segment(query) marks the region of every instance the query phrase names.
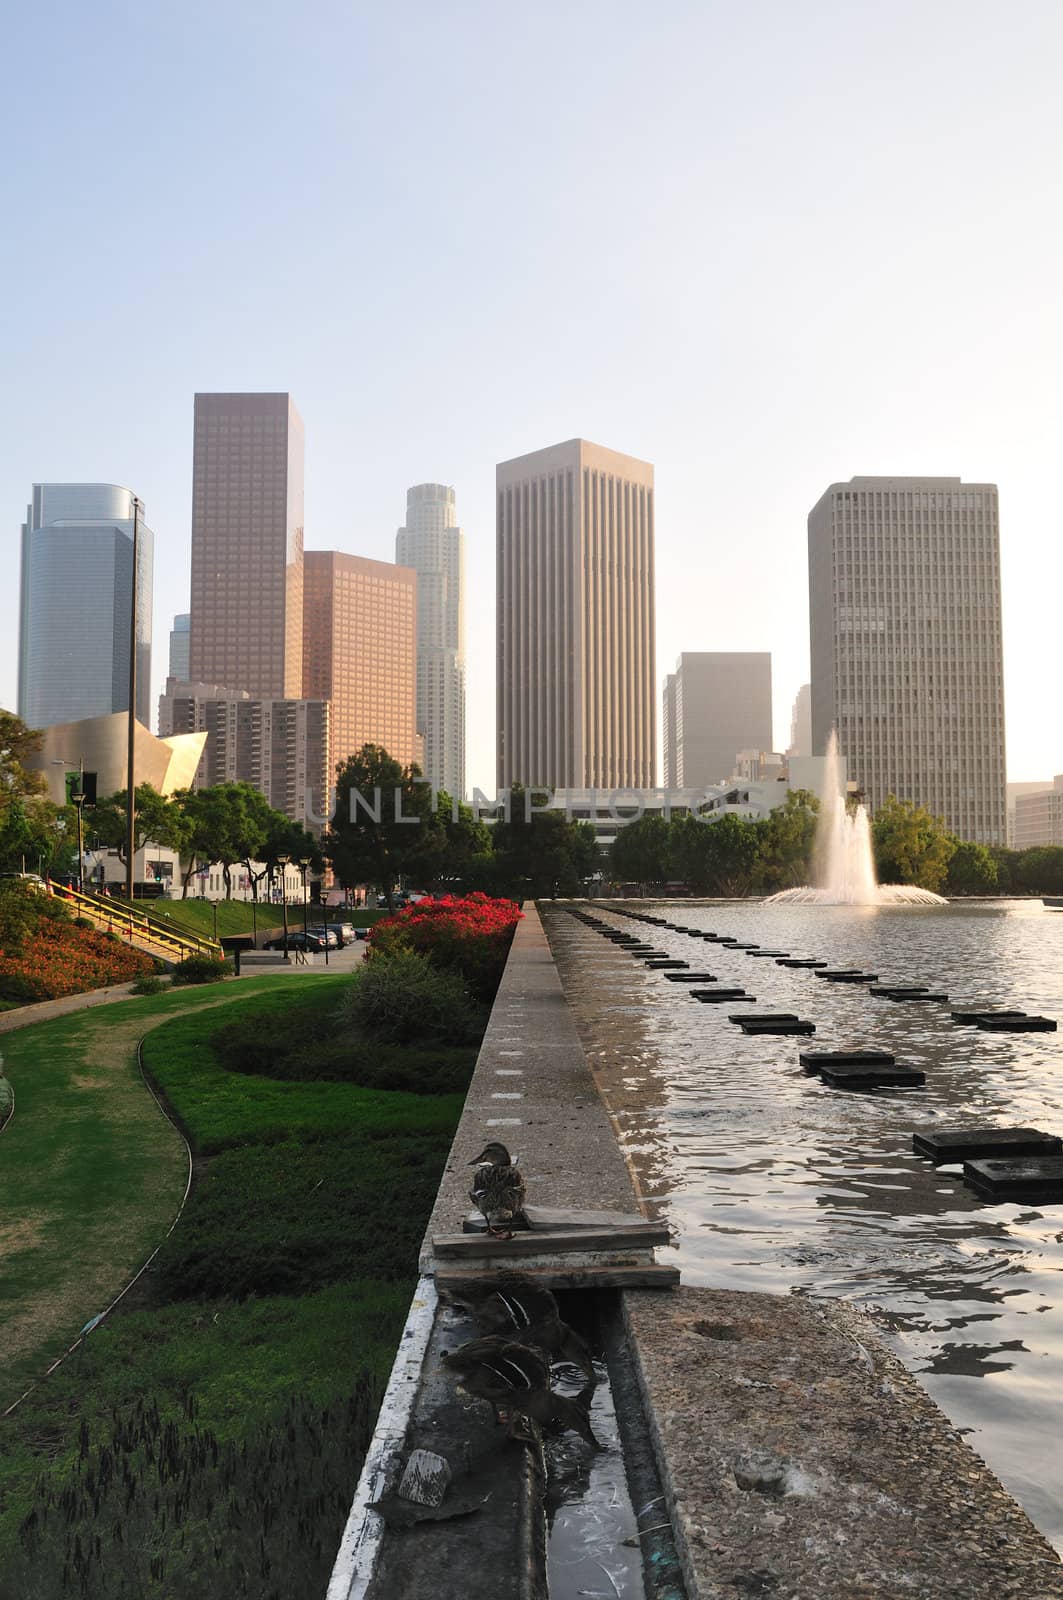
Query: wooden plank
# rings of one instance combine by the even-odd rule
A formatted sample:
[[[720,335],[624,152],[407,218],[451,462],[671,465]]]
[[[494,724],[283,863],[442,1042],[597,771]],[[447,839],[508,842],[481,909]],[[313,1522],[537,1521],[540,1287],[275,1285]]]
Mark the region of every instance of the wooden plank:
[[[670,1289],[679,1287],[680,1276],[679,1269],[672,1265],[634,1263],[629,1265],[521,1267],[522,1274],[535,1282],[552,1289],[612,1289],[635,1288]],[[442,1268],[435,1273],[437,1287],[457,1291],[468,1286],[476,1286],[492,1280],[497,1274],[497,1267],[488,1266],[477,1269],[464,1266]]]
[[[977,1160],[964,1162],[963,1177],[978,1192],[995,1199],[1040,1202],[1063,1200],[1063,1158],[1043,1158],[1032,1157],[1023,1159]]]
[[[432,1251],[438,1258],[485,1258],[514,1257],[651,1248],[655,1245],[668,1245],[671,1241],[668,1229],[658,1224],[646,1222],[632,1228],[587,1229],[553,1232],[534,1230],[516,1230],[511,1238],[503,1239],[485,1234],[464,1233],[449,1235],[433,1235]]]
[[[929,1157],[936,1164],[981,1159],[1002,1159],[1026,1156],[1063,1156],[1063,1140],[1039,1130],[1028,1128],[986,1128],[970,1127],[957,1129],[925,1129],[913,1131],[912,1142],[915,1153]]]

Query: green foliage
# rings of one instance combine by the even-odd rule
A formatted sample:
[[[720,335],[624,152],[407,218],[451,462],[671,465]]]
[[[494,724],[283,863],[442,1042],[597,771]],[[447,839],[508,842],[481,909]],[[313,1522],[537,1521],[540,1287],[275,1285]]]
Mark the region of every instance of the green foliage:
[[[401,1090],[413,1094],[453,1094],[465,1091],[475,1064],[476,1048],[439,1045],[428,1049],[363,1040],[334,1013],[327,1013],[321,1020],[325,1025],[315,1039],[311,1019],[305,1019],[296,1037],[277,1027],[274,1022],[227,1024],[211,1036],[211,1046],[228,1070],[290,1082],[326,1082],[349,1083],[372,1089]]]
[[[674,876],[685,881],[694,892],[727,897],[749,894],[759,851],[758,824],[734,813],[725,813],[714,820],[689,815],[672,823]]]
[[[549,790],[525,790],[519,783],[511,789],[509,816],[498,819],[492,830],[492,856],[480,859],[477,881],[472,885],[473,873],[469,874],[470,886],[517,901],[528,899],[581,894],[587,882],[601,871],[602,860],[592,824],[568,819],[562,810],[545,810]]]
[[[149,842],[181,850],[187,847],[188,829],[182,809],[160,794],[149,784],[139,784],[135,789],[134,828],[135,851],[140,851]],[[126,860],[127,830],[127,789],[102,798],[93,806],[86,806],[84,810],[84,826],[86,833],[97,834],[102,844],[117,851],[121,860]]]
[[[913,884],[935,892],[941,892],[956,844],[941,820],[932,816],[925,808],[889,795],[872,820],[872,837],[878,878],[881,883]]]
[[[363,1036],[380,1042],[462,1044],[476,1042],[482,1035],[486,1020],[485,1010],[475,1003],[465,980],[456,972],[435,967],[427,958],[413,952],[398,951],[384,959],[371,960],[357,977],[348,1002],[351,1022]]]
[[[998,865],[987,846],[975,843],[955,841],[955,847],[948,863],[945,892],[951,895],[990,895],[997,892],[999,884]]]
[[[668,881],[672,872],[673,838],[674,824],[659,814],[642,817],[619,828],[610,850],[610,862],[612,877],[618,881],[656,886]]]
[[[431,791],[417,766],[402,767],[382,746],[367,744],[337,767],[336,806],[324,847],[339,882],[347,887],[368,882],[387,896],[389,908],[393,907],[394,888],[400,877],[438,868],[443,831],[438,812],[432,808]]]
[[[207,956],[192,955],[185,958],[173,966],[172,981],[175,986],[211,983],[220,981],[232,973],[232,962]]]
[[[790,790],[782,805],[775,808],[767,818],[758,823],[758,850],[755,874],[758,891],[768,894],[810,883],[812,879],[813,856],[819,809],[818,797],[806,790]]]
[[[1015,885],[1021,892],[1055,895],[1063,894],[1063,847],[1037,846],[1018,853],[1014,871]]]
[[[10,880],[0,885],[0,951],[13,954],[26,946],[42,922],[69,923],[71,919],[68,911],[61,901],[19,880]]]
[[[164,991],[168,986],[161,977],[154,975],[145,975],[134,982],[131,988],[131,993],[140,996],[156,995]]]

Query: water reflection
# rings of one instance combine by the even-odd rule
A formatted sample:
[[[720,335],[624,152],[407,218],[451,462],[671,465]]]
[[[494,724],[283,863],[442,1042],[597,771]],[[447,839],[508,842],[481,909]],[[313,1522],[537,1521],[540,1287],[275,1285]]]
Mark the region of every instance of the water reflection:
[[[589,1056],[643,1192],[678,1231],[684,1281],[695,1284],[846,1297],[873,1312],[902,1357],[1056,1543],[1063,1547],[1063,1466],[1057,1443],[1063,1415],[1063,1209],[985,1205],[961,1182],[958,1168],[934,1168],[911,1151],[911,1130],[923,1123],[1029,1125],[1063,1133],[1063,1034],[985,1034],[952,1023],[948,1010],[979,1002],[1063,1016],[1063,920],[1027,901],[920,910],[730,904],[699,907],[676,903],[647,909],[675,922],[878,973],[883,983],[926,984],[949,993],[950,1005],[896,1003],[731,949],[654,928],[654,945],[757,995],[757,1009],[794,1011],[816,1023],[815,1047],[875,1046],[928,1073],[925,1091],[865,1096],[830,1090],[800,1071],[796,1039],[747,1037],[726,1020],[729,1007],[704,1006],[554,907],[546,921]],[[604,904],[596,911],[619,927],[634,927]]]

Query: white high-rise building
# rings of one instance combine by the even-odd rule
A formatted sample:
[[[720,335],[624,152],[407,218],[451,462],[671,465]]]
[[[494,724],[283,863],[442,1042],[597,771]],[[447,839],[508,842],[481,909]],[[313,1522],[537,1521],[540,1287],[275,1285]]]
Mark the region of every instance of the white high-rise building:
[[[181,681],[188,681],[190,673],[190,614],[175,614],[169,638],[169,653],[168,676]]]
[[[125,487],[103,483],[36,483],[22,533],[18,713],[34,729],[128,711],[130,631],[133,590],[133,532],[135,495]],[[140,503],[137,533],[136,718],[147,726],[150,716],[153,573],[153,538]]]
[[[464,596],[465,539],[455,520],[455,493],[452,487],[427,482],[407,490],[406,524],[396,532],[396,563],[417,572],[416,726],[424,745],[423,775],[435,788],[447,791],[454,800],[465,795],[465,629]]]
[[[998,500],[996,485],[949,478],[858,477],[831,485],[808,516],[813,752],[822,755],[833,727],[850,773],[874,812],[890,794],[926,807],[962,839],[996,845],[1006,842],[1005,759]]]

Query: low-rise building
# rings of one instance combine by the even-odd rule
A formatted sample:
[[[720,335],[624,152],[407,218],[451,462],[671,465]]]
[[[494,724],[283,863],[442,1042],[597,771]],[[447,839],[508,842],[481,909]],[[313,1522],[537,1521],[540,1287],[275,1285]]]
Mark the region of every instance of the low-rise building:
[[[1055,776],[1051,785],[1030,793],[1021,793],[1015,796],[1013,842],[1014,848],[1019,850],[1042,846],[1063,846],[1063,774]]]

